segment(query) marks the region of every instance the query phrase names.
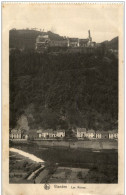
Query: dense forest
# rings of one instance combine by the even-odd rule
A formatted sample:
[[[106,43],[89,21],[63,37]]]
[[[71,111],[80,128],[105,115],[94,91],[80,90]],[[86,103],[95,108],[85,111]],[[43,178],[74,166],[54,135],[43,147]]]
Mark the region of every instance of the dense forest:
[[[83,127],[104,130],[110,130],[118,127],[118,59],[111,54],[101,55],[68,54],[43,54],[30,51],[29,52],[16,50],[11,52],[9,57],[10,77],[10,128],[17,126],[17,120],[23,115],[27,117],[28,123],[30,129],[47,128],[54,128],[52,129],[62,128],[67,130],[78,127]]]
[[[105,41],[100,44],[104,44],[106,47],[106,48],[110,49],[114,49],[118,50],[118,37],[117,37],[113,38],[113,39],[109,41]]]

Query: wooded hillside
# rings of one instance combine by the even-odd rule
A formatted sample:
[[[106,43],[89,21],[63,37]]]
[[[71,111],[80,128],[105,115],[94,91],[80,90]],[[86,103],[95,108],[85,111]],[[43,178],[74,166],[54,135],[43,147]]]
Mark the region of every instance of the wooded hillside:
[[[10,127],[14,127],[16,125],[17,121],[22,114],[27,116],[30,129],[45,128],[62,128],[67,130],[76,127],[84,127],[96,129],[102,129],[106,130],[110,129],[117,128],[118,122],[118,59],[112,55],[95,55],[73,54],[60,54],[56,55],[50,54],[41,54],[33,52],[21,52],[17,50],[10,53]]]

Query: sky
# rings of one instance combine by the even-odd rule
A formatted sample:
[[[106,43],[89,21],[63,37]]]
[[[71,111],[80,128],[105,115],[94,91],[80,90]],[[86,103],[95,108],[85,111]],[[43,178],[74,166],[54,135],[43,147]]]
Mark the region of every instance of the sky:
[[[63,36],[83,38],[88,38],[88,30],[90,29],[93,41],[100,42],[107,40],[110,40],[115,37],[119,35],[119,10],[117,5],[112,6],[112,5],[102,5],[78,4],[74,5],[66,4],[67,5],[61,4],[24,4],[15,4],[5,7],[7,10],[3,17],[7,17],[7,21],[9,21],[8,25],[10,29],[14,28],[19,29],[31,28],[44,29],[45,32],[50,30],[53,32]]]

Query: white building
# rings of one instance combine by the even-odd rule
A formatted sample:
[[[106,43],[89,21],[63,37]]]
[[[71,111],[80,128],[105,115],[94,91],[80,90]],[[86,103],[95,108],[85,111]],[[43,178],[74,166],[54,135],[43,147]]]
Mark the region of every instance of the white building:
[[[45,137],[49,136],[49,132],[42,129],[38,130],[37,129],[38,138],[47,138]]]
[[[81,138],[86,137],[86,128],[77,128],[77,138]]]
[[[21,130],[13,129],[11,131],[10,138],[13,139],[21,139],[22,135]]]
[[[90,140],[91,139],[95,138],[95,132],[92,128],[91,130],[88,130],[86,134],[86,138],[87,136]]]
[[[101,136],[101,131],[96,131],[96,137],[97,139],[101,139],[102,135]]]
[[[38,137],[39,138],[54,138],[58,137],[61,138],[65,137],[65,130],[60,130],[54,131],[51,129],[49,129],[45,130],[41,129],[37,131]]]
[[[12,129],[10,135],[10,139],[26,139],[27,141],[28,137],[28,131],[19,129]]]
[[[63,138],[64,136],[65,138],[65,130],[57,130],[57,137]]]
[[[112,130],[108,132],[109,134],[109,139],[118,139],[118,134],[117,130]]]
[[[53,131],[53,129],[47,129],[46,131],[48,132],[49,138],[52,138],[56,137],[56,131]]]
[[[40,51],[44,49],[45,47],[46,49],[50,40],[48,35],[40,35],[36,38],[36,42],[35,46],[36,50]]]

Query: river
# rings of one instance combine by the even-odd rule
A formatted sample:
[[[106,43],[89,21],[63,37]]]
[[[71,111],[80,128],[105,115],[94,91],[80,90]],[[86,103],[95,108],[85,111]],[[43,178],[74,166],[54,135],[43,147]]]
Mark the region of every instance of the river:
[[[18,153],[19,154],[30,159],[30,160],[40,163],[41,161],[41,163],[45,162],[41,159],[32,154],[28,153],[18,149],[14,148],[13,148],[8,149],[12,152]]]
[[[48,182],[53,183],[61,182],[62,183],[66,183],[67,181],[72,182],[77,183],[79,178],[79,182],[88,183],[117,183],[118,179],[118,154],[117,150],[102,150],[80,149],[75,149],[60,147],[45,147],[41,145],[41,146],[35,143],[13,143],[13,145],[11,145],[10,152],[14,152],[24,156],[36,162],[44,163],[45,168],[36,176],[35,182],[38,183]],[[13,172],[17,171],[17,173],[19,172],[18,167],[20,167],[21,171],[21,172],[26,170],[29,166],[29,165],[25,167],[24,162],[22,162],[22,165],[18,166],[18,164],[13,167],[13,163],[11,163],[11,158],[10,160],[10,167],[13,168]],[[40,170],[38,166],[34,171],[32,167],[29,169],[36,173],[35,170]],[[12,181],[13,184],[15,181],[12,177],[11,181]],[[16,181],[17,183],[17,179],[16,177]]]

